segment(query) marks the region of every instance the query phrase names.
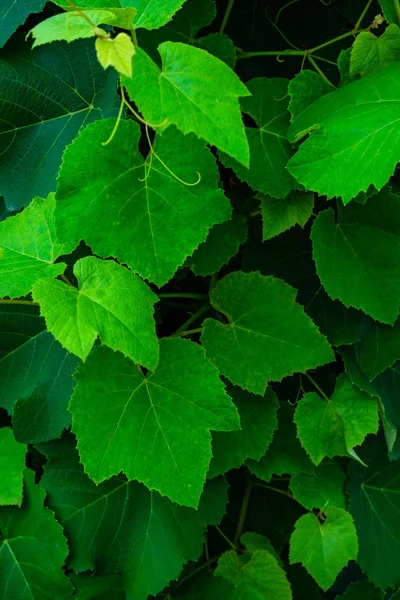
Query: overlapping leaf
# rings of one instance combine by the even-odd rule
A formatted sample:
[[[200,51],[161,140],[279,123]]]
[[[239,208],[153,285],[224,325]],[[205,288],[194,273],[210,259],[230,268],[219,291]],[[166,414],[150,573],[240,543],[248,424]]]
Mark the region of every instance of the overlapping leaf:
[[[259,194],[257,197],[260,200],[263,223],[263,241],[270,239],[284,232],[297,224],[304,227],[313,212],[314,202],[314,195],[311,193],[293,190],[284,198],[277,199]]]
[[[47,0],[25,0],[22,2],[17,2],[14,0],[2,0],[0,8],[0,48],[3,47],[6,42],[18,27],[24,23],[30,13],[37,13],[41,11]]]
[[[339,464],[333,461],[325,460],[317,467],[312,475],[303,473],[294,474],[291,478],[290,487],[294,497],[309,510],[316,508],[324,510],[333,506],[339,508],[346,509],[347,504],[344,489],[346,474]]]
[[[0,428],[0,505],[16,505],[20,506],[22,502],[23,474],[25,466],[25,457],[27,449],[25,445],[17,442],[11,429],[7,427]]]
[[[352,47],[351,55],[350,70],[352,75],[358,74],[362,76],[369,75],[380,71],[392,63],[400,59],[400,30],[397,24],[391,24],[383,33],[381,36],[377,37],[370,31],[362,32],[358,35]]]
[[[42,45],[61,40],[72,42],[78,39],[96,37],[96,31],[94,26],[101,24],[114,24],[117,19],[116,15],[111,11],[103,10],[89,10],[87,11],[77,11],[65,12],[54,16],[41,22],[32,29],[30,33],[34,39],[33,48]],[[106,35],[105,31],[100,28],[98,32]]]

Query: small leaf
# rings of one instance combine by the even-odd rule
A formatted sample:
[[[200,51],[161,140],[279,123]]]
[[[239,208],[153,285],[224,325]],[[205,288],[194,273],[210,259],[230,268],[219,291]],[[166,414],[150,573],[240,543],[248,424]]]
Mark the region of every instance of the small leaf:
[[[263,242],[280,234],[298,224],[302,227],[306,224],[312,214],[314,205],[314,194],[312,193],[293,190],[283,199],[277,199],[259,194],[256,197],[260,200],[263,223]]]
[[[130,37],[125,33],[119,33],[115,38],[107,37],[97,37],[96,42],[96,46],[97,58],[104,69],[106,69],[110,66],[114,67],[118,72],[128,77],[132,77],[132,58],[135,53],[135,47]]]
[[[341,508],[329,508],[326,512],[326,520],[322,523],[314,514],[310,513],[302,516],[296,523],[295,529],[290,540],[290,549],[289,560],[291,564],[300,562],[325,592],[332,586],[343,567],[347,565],[350,560],[356,560],[358,552],[358,542],[356,530],[351,515]]]
[[[352,75],[358,74],[362,76],[370,75],[382,70],[393,62],[400,60],[400,28],[395,24],[390,24],[380,37],[376,37],[373,33],[369,31],[361,32],[357,37],[352,47],[351,54],[350,71]]]
[[[288,89],[288,94],[290,98],[288,109],[291,114],[292,119],[296,117],[304,110],[319,98],[332,91],[332,86],[327,83],[321,76],[314,71],[303,69],[298,73],[290,81]]]
[[[301,473],[297,473],[291,477],[290,488],[294,497],[309,510],[316,508],[321,510],[332,507],[346,509],[347,505],[346,498],[344,491],[344,486],[346,479],[346,475],[343,470],[336,462],[325,460],[317,467],[312,475]]]
[[[100,24],[115,24],[116,18],[111,11],[103,10],[87,10],[85,11],[64,12],[49,18],[41,22],[32,29],[30,33],[34,39],[34,43],[32,48],[56,41],[64,40],[68,42],[72,42],[82,38],[96,37],[96,26]],[[99,32],[106,36],[106,31],[100,29]]]
[[[27,450],[26,446],[16,441],[12,430],[7,427],[0,428],[0,505],[16,505],[20,506],[22,502],[23,482],[23,473],[25,466],[25,457]]]
[[[387,367],[391,367],[400,357],[400,320],[396,321],[393,327],[376,322],[370,319],[365,322],[362,335],[360,342],[356,345],[357,359],[362,370],[368,378],[370,382],[383,372]]]

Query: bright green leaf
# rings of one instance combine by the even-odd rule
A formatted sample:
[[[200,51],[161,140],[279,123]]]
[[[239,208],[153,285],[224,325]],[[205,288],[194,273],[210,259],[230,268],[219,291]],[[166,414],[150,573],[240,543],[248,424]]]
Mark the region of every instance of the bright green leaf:
[[[288,107],[289,100],[287,96],[288,84],[286,79],[277,79],[257,78],[250,80],[246,85],[252,96],[241,100],[242,111],[251,116],[255,123],[256,127],[246,127],[246,133],[250,150],[250,166],[248,170],[246,163],[241,164],[228,156],[220,155],[225,166],[233,168],[240,180],[248,183],[253,189],[276,198],[284,198],[297,184],[285,167],[293,153],[291,145],[285,137],[289,126],[290,118]]]
[[[296,117],[304,110],[319,98],[332,91],[332,86],[327,83],[321,76],[314,71],[303,69],[298,73],[290,81],[288,89],[288,94],[290,98],[288,109],[291,114],[292,119]]]
[[[293,190],[283,199],[277,199],[259,194],[257,196],[261,204],[261,211],[263,223],[263,241],[270,239],[280,234],[298,224],[302,227],[306,224],[312,214],[314,206],[314,194],[312,193]]]
[[[202,340],[208,357],[214,362],[222,374],[229,378],[232,382],[254,393],[263,395],[269,381],[280,381],[283,377],[333,361],[333,353],[326,340],[300,306],[295,302],[296,290],[282,281],[272,277],[265,277],[256,272],[250,273],[234,272],[221,279],[212,291],[210,298],[213,306],[228,318],[228,325],[212,319],[206,319],[203,326]]]
[[[317,466],[324,457],[343,456],[351,452],[355,446],[360,445],[368,433],[377,433],[379,424],[376,398],[370,396],[353,385],[348,375],[342,374],[337,379],[335,389],[330,399],[324,398],[313,392],[306,393],[298,404],[295,413],[295,418],[299,440]]]
[[[107,37],[97,37],[95,45],[98,59],[103,68],[106,69],[110,66],[114,67],[119,73],[127,76],[128,77],[132,77],[132,58],[136,52],[131,37],[125,33],[119,33],[115,38]]]
[[[239,468],[246,459],[258,460],[264,455],[272,441],[273,436],[278,424],[276,415],[278,404],[275,393],[268,389],[263,399],[240,389],[236,389],[231,392],[232,399],[238,410],[240,416],[241,430],[230,432],[216,432],[212,434],[212,457],[208,474],[211,478],[217,475],[222,474],[233,468]]]
[[[391,23],[381,36],[377,37],[370,31],[362,32],[358,35],[352,47],[350,67],[350,71],[352,75],[358,74],[362,76],[370,75],[382,70],[390,64],[396,61],[400,60],[400,28],[396,25]]]
[[[104,347],[96,348],[76,373],[77,386],[70,404],[70,409],[73,415],[73,431],[77,436],[79,453],[87,474],[98,483],[122,471],[131,479],[136,479],[180,504],[197,507],[211,458],[211,431],[230,431],[240,427],[236,407],[225,393],[216,368],[207,360],[201,347],[193,342],[177,338],[163,338],[160,343],[160,363],[155,371],[144,376],[129,359]]]
[[[128,92],[130,97],[137,105],[145,120],[152,124],[175,124],[185,135],[191,132],[233,157],[248,168],[249,163],[249,149],[241,114],[238,97],[251,95],[236,75],[227,65],[204,50],[183,43],[164,42],[158,48],[162,61],[162,70],[157,66],[144,51],[138,48],[132,64],[133,70],[132,79],[122,78],[122,82]]]
[[[300,562],[318,583],[325,592],[333,585],[341,569],[351,560],[356,560],[358,552],[358,542],[357,535],[353,520],[350,514],[341,508],[329,508],[326,512],[326,520],[321,522],[318,517],[311,513],[302,516],[297,522],[290,541],[290,552],[289,556],[290,564]]]
[[[290,488],[294,497],[309,510],[316,508],[323,509],[334,507],[346,509],[347,505],[344,487],[346,476],[342,468],[336,462],[325,460],[317,467],[312,475],[300,473],[293,475],[290,482]]]
[[[16,441],[12,430],[7,427],[0,428],[0,505],[16,505],[20,506],[22,502],[23,482],[23,473],[25,466],[25,457],[27,449],[25,445]]]
[[[396,8],[396,0],[379,0],[382,10],[386,19],[390,23],[395,23],[400,24],[400,17],[399,12]]]
[[[123,353],[142,366],[155,369],[158,362],[158,342],[155,332],[155,325],[153,315],[154,307],[157,297],[141,279],[122,266],[113,261],[105,261],[91,256],[79,260],[74,267],[74,273],[78,280],[79,289],[57,280],[47,278],[39,280],[35,285],[33,291],[33,298],[40,303],[41,314],[45,317],[47,328],[64,347],[85,361],[98,335],[104,344]]]
[[[37,13],[41,11],[46,3],[46,0],[2,0],[0,8],[0,48],[4,46],[5,43],[18,27],[24,23],[28,16],[32,13]]]
[[[72,42],[82,38],[96,37],[96,30],[94,26],[102,24],[115,24],[116,18],[111,11],[101,10],[89,10],[81,12],[65,12],[54,16],[41,22],[32,29],[30,33],[34,39],[33,48],[42,45],[57,41],[64,40],[68,42]],[[100,29],[99,32],[106,36],[106,31]],[[82,14],[88,18],[86,20]],[[93,22],[93,26],[89,21]]]

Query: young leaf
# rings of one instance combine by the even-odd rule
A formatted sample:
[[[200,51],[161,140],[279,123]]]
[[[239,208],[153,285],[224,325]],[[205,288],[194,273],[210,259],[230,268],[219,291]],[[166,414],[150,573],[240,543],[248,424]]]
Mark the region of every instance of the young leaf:
[[[344,487],[346,476],[342,468],[336,462],[325,460],[317,467],[312,475],[301,473],[297,473],[291,477],[290,488],[294,497],[306,507],[310,511],[316,508],[321,510],[327,508],[334,507],[346,509],[347,505]]]
[[[14,0],[2,0],[0,8],[0,48],[2,48],[7,41],[18,27],[24,23],[28,16],[32,13],[37,13],[41,11],[46,3],[46,0],[24,0],[24,2],[17,2]]]
[[[135,479],[180,504],[197,508],[211,458],[211,431],[228,431],[240,428],[236,407],[225,393],[216,368],[207,360],[201,347],[187,340],[176,338],[163,338],[160,343],[160,363],[155,371],[144,376],[131,361],[105,347],[96,348],[84,364],[79,367],[76,374],[77,385],[69,407],[73,415],[73,430],[77,437],[79,453],[87,474],[98,483],[122,471],[131,479]]]
[[[350,71],[352,75],[358,74],[362,76],[370,75],[382,70],[390,64],[400,59],[400,28],[395,24],[391,24],[383,33],[381,36],[377,37],[370,31],[362,32],[358,35],[352,47],[350,66]]]
[[[46,492],[34,484],[35,473],[25,468],[23,504],[21,508],[14,507],[0,508],[1,545],[0,550],[0,598],[30,598],[34,599],[45,598],[40,591],[44,590],[47,596],[59,600],[67,600],[71,598],[72,588],[62,568],[68,553],[68,546],[63,534],[61,525],[56,521],[51,510],[43,506]]]
[[[277,79],[257,78],[249,81],[246,85],[252,96],[248,98],[244,98],[241,102],[242,110],[253,118],[257,127],[246,127],[246,133],[250,150],[250,167],[244,163],[240,164],[228,156],[221,154],[220,156],[225,166],[233,168],[239,179],[248,183],[253,189],[276,198],[285,198],[289,191],[297,186],[296,182],[285,167],[293,153],[291,145],[286,138],[290,120],[287,95],[288,83],[287,79]]]
[[[30,205],[21,213],[9,217],[0,223],[0,297],[16,298],[27,295],[32,289],[35,282],[42,277],[55,277],[64,272],[66,266],[64,262],[53,263],[61,254],[68,254],[74,249],[74,244],[58,244],[54,218],[55,201],[54,194],[50,194],[47,199],[35,198]]]
[[[390,188],[386,188],[381,193],[369,199],[364,206],[354,202],[345,208],[336,222],[333,210],[329,209],[319,214],[312,228],[313,255],[320,280],[331,298],[338,299],[347,306],[351,306],[361,309],[374,319],[392,326],[398,317],[400,302],[400,273],[397,267],[400,260],[400,197],[390,192]],[[375,240],[372,247],[371,239]]]
[[[183,565],[190,560],[197,560],[202,551],[206,524],[217,525],[222,519],[227,502],[227,485],[224,479],[216,479],[207,483],[197,511],[190,508],[180,507],[155,492],[136,482],[129,482],[122,476],[115,477],[97,486],[84,472],[71,438],[64,439],[40,447],[48,458],[40,484],[48,491],[49,503],[64,529],[70,545],[69,567],[79,572],[94,568],[97,574],[121,571],[127,596],[136,600],[156,594],[166,586],[169,581],[178,577]]]
[[[290,564],[300,562],[325,592],[334,584],[338,574],[349,561],[357,559],[358,549],[358,542],[356,530],[351,515],[343,509],[333,507],[326,510],[326,520],[322,523],[318,517],[311,513],[302,516],[297,522],[290,540],[290,551],[289,558]]]
[[[25,458],[27,447],[23,444],[16,441],[12,430],[7,427],[0,428],[0,505],[16,505],[20,506],[22,502],[23,484],[23,473],[25,466]]]
[[[155,150],[163,165],[154,155],[150,168],[149,159],[145,160],[137,149],[140,133],[140,127],[131,120],[121,122],[112,143],[104,147],[100,142],[108,138],[114,124],[106,120],[87,127],[65,153],[58,181],[56,219],[59,236],[64,240],[85,240],[97,254],[107,257],[114,256],[144,277],[161,286],[172,277],[177,268],[207,236],[209,228],[230,218],[231,205],[218,185],[219,178],[215,160],[203,142],[191,135],[186,137],[173,128],[156,138]],[[198,176],[202,178],[194,186],[185,183],[195,183]]]
[[[204,50],[183,43],[164,42],[158,48],[162,61],[162,70],[157,66],[144,51],[139,48],[133,61],[133,79],[122,78],[122,82],[128,92],[130,97],[137,105],[145,120],[152,124],[160,124],[167,121],[166,125],[175,124],[185,135],[191,132],[230,155],[246,167],[249,167],[249,148],[242,119],[238,97],[251,95],[236,75],[227,65]]]
[[[54,16],[41,22],[32,29],[30,33],[34,39],[32,48],[53,42],[63,40],[68,42],[72,42],[82,38],[96,37],[96,31],[95,26],[102,24],[115,24],[116,18],[112,11],[102,10],[88,10],[76,12],[78,11],[65,12]],[[106,35],[105,30],[99,29],[99,33]]]
[[[240,416],[241,430],[229,432],[216,432],[212,434],[212,457],[208,473],[209,478],[222,474],[233,468],[239,468],[246,459],[259,460],[269,447],[278,424],[276,414],[278,406],[276,396],[272,390],[267,390],[265,396],[262,398],[236,388],[231,393],[232,399],[238,410]]]
[[[131,37],[125,33],[119,33],[115,38],[98,36],[95,44],[98,59],[103,68],[106,69],[110,66],[114,67],[119,73],[128,77],[132,77],[132,58],[136,52]]]
[[[254,393],[263,395],[269,381],[280,381],[283,377],[327,363],[334,359],[332,350],[326,340],[300,306],[295,302],[296,290],[280,280],[272,277],[265,277],[258,273],[233,272],[218,282],[210,296],[212,305],[227,317],[229,324],[224,324],[213,319],[206,319],[203,326],[202,341],[208,357],[214,362],[222,374],[229,378],[232,382]]]
[[[319,99],[293,120],[288,133],[289,139],[294,142],[304,137],[307,133],[312,133],[288,164],[289,172],[305,187],[329,198],[341,196],[345,205],[361,191],[366,191],[371,183],[379,190],[387,183],[400,159],[400,145],[398,141],[400,126],[396,117],[400,103],[400,89],[397,83],[400,72],[400,63],[397,62],[372,76],[355,81]]]
[[[296,117],[304,110],[319,98],[332,91],[332,86],[327,83],[321,76],[314,71],[303,69],[291,79],[288,88],[288,94],[290,98],[288,109],[291,114],[292,119]]]
[[[38,48],[33,51],[19,47],[17,52],[11,50],[3,52],[0,61],[0,76],[3,83],[2,126],[0,134],[0,145],[8,150],[0,155],[0,170],[2,174],[0,192],[5,198],[7,209],[14,210],[26,205],[36,196],[44,197],[55,189],[55,182],[64,149],[75,137],[83,125],[104,117],[117,115],[119,103],[116,93],[117,75],[113,71],[105,72],[97,62],[92,40],[79,40],[73,44],[61,43],[57,46],[58,51],[54,52],[53,46]]]
[[[302,227],[306,224],[312,214],[314,206],[314,194],[312,193],[293,190],[283,199],[277,199],[259,194],[256,197],[260,200],[263,225],[263,241],[270,239],[280,234],[298,224]]]
[[[78,280],[79,289],[57,280],[46,278],[39,280],[33,288],[33,298],[41,304],[41,314],[45,317],[47,328],[64,347],[85,361],[98,335],[104,344],[115,350],[119,350],[136,362],[148,368],[154,369],[158,362],[158,343],[153,315],[154,307],[157,297],[143,281],[124,267],[113,261],[105,261],[92,256],[78,260],[74,267],[74,273]]]
[[[274,434],[272,442],[266,453],[259,462],[248,460],[246,464],[252,473],[268,483],[273,475],[279,476],[289,474],[303,473],[311,475],[315,472],[315,468],[296,436],[296,427],[293,420],[294,414],[294,409],[287,401],[280,406],[278,413],[278,427]]]
[[[211,229],[205,241],[196,249],[191,257],[187,260],[187,264],[195,274],[204,276],[211,275],[218,272],[230,259],[238,253],[240,246],[247,240],[247,225],[245,221],[241,216],[234,213],[232,219],[223,223],[214,225]]]
[[[370,396],[353,385],[348,375],[343,374],[338,377],[334,393],[330,399],[324,398],[313,392],[305,394],[296,408],[295,417],[299,439],[315,464],[319,465],[324,457],[343,456],[351,453],[354,447],[360,445],[368,433],[377,433],[379,424],[376,398]]]

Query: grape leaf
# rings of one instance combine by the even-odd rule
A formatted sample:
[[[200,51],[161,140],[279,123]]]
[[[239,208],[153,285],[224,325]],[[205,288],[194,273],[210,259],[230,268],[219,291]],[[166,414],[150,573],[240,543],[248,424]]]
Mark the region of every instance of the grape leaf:
[[[14,210],[28,204],[34,196],[44,197],[55,188],[55,181],[64,149],[75,137],[83,125],[104,117],[117,115],[118,107],[118,98],[116,94],[117,74],[113,72],[105,72],[97,62],[92,40],[80,40],[71,45],[61,42],[55,46],[41,47],[31,51],[27,46],[19,43],[16,50],[11,47],[2,53],[0,61],[0,74],[3,89],[2,120],[0,138],[2,147],[8,149],[0,156],[0,169],[2,173],[0,192],[5,198],[7,209]],[[32,89],[32,81],[36,82]]]
[[[247,225],[245,221],[241,216],[234,213],[231,220],[213,226],[210,231],[205,241],[196,249],[191,257],[187,260],[187,264],[195,274],[204,276],[211,275],[219,271],[231,258],[237,254],[241,245],[246,241],[247,235]]]
[[[119,575],[98,575],[82,573],[78,575],[72,572],[68,575],[75,589],[75,594],[74,598],[78,600],[111,600],[126,600],[126,592],[123,583],[122,577]]]
[[[55,201],[54,194],[50,194],[47,199],[35,198],[30,205],[21,213],[9,217],[0,223],[0,297],[8,296],[14,298],[27,295],[32,289],[35,282],[44,276],[55,277],[64,272],[66,266],[64,262],[53,263],[61,254],[69,254],[75,245],[58,243],[54,218]]]
[[[233,168],[239,179],[249,184],[253,189],[276,198],[285,198],[289,191],[297,186],[296,182],[286,168],[287,163],[293,153],[291,145],[286,138],[290,120],[287,92],[288,88],[288,80],[280,78],[257,78],[250,80],[246,85],[252,96],[241,100],[242,111],[251,116],[255,123],[256,127],[246,127],[246,133],[250,150],[250,166],[232,159],[224,154],[219,155],[225,166]]]
[[[294,142],[304,137],[307,133],[311,134],[288,164],[288,171],[305,187],[329,198],[341,196],[345,204],[373,183],[378,191],[387,183],[400,159],[400,146],[397,141],[400,127],[396,118],[400,101],[400,89],[397,83],[400,72],[400,63],[396,62],[380,72],[353,82],[317,100],[293,120],[288,133],[289,140]]]
[[[27,449],[25,445],[16,441],[12,430],[7,427],[0,428],[0,505],[16,505],[20,506],[22,502],[23,484],[23,473],[25,466],[25,457]]]
[[[393,325],[398,316],[400,303],[400,274],[397,268],[400,258],[400,197],[386,189],[369,199],[364,206],[354,203],[346,207],[336,223],[333,210],[329,209],[320,213],[314,223],[311,236],[313,243],[313,254],[319,278],[331,298],[338,299],[347,306],[352,306],[362,310],[378,321]]]
[[[256,197],[260,200],[263,225],[263,242],[280,234],[298,224],[302,227],[306,224],[312,214],[314,205],[314,194],[297,190],[293,190],[283,199],[277,199],[259,194]]]
[[[125,33],[119,33],[115,38],[107,37],[97,37],[95,45],[98,59],[103,68],[106,69],[110,66],[114,67],[119,73],[127,76],[128,77],[132,77],[132,58],[136,52],[131,38]]]
[[[124,267],[112,261],[106,261],[90,256],[79,260],[74,267],[74,273],[78,280],[79,289],[57,280],[43,278],[36,283],[33,289],[33,298],[40,303],[41,314],[45,317],[47,328],[64,347],[85,361],[98,335],[104,343],[115,350],[119,350],[136,362],[146,367],[155,369],[158,362],[158,343],[153,315],[153,307],[158,298],[143,281]]]
[[[370,31],[361,32],[357,37],[352,47],[350,65],[350,71],[352,75],[358,74],[362,76],[370,75],[382,70],[390,64],[400,59],[400,28],[395,24],[391,24],[383,33],[381,36],[377,37]]]
[[[294,474],[291,478],[290,485],[290,489],[294,497],[309,510],[316,508],[321,510],[331,506],[346,509],[347,505],[344,489],[344,485],[346,480],[346,475],[337,462],[325,460],[317,467],[312,475],[301,473]]]
[[[281,405],[278,411],[278,427],[274,434],[272,442],[266,453],[259,462],[251,460],[246,461],[246,464],[252,473],[264,481],[269,482],[273,474],[278,476],[288,474],[303,473],[313,475],[315,468],[310,459],[301,445],[296,435],[296,428],[293,421],[294,411],[293,407],[287,402]]]
[[[291,114],[292,119],[296,117],[304,110],[319,98],[332,91],[332,86],[327,83],[321,76],[314,71],[303,69],[290,80],[288,88],[288,94],[290,98],[288,109]]]
[[[131,479],[136,479],[180,504],[197,507],[211,458],[211,431],[228,431],[240,428],[236,407],[225,393],[216,369],[206,358],[201,347],[192,342],[178,338],[165,338],[160,341],[160,363],[155,371],[144,376],[131,361],[105,347],[96,348],[76,372],[77,385],[69,407],[73,415],[73,432],[77,435],[79,453],[87,474],[98,483],[122,471]]]
[[[72,588],[62,568],[68,553],[68,547],[62,531],[62,527],[55,519],[51,510],[43,506],[45,492],[34,484],[34,473],[25,468],[23,504],[21,508],[15,507],[0,507],[1,544],[0,549],[0,598],[31,598],[35,600],[40,600],[46,596],[59,600],[66,600],[72,597]]]
[[[133,72],[132,79],[122,77],[122,82],[128,92],[130,97],[137,105],[145,120],[152,124],[175,124],[185,135],[191,132],[233,157],[247,168],[249,164],[249,148],[242,119],[238,98],[251,94],[233,71],[224,63],[204,50],[186,44],[171,42],[163,42],[158,48],[162,61],[161,70],[144,51],[138,48],[132,64]]]
[[[313,392],[306,393],[298,404],[295,413],[295,418],[299,440],[317,466],[324,457],[343,456],[350,454],[354,447],[360,445],[368,433],[377,433],[379,424],[376,398],[370,396],[353,385],[350,379],[346,374],[342,374],[337,379],[334,392],[330,399],[324,398]]]
[[[6,42],[18,27],[24,23],[28,16],[32,13],[37,13],[41,11],[46,3],[46,0],[25,0],[21,1],[11,0],[2,0],[0,8],[0,48],[2,48]]]
[[[359,75],[351,75],[350,70],[351,52],[351,48],[347,48],[346,50],[342,50],[339,55],[338,60],[338,67],[340,74],[340,82],[338,87],[342,87],[355,80],[359,79]]]
[[[128,597],[137,600],[156,594],[166,586],[170,580],[178,578],[183,564],[200,556],[203,546],[203,534],[207,524],[218,524],[222,518],[227,502],[227,483],[221,478],[207,482],[197,511],[174,504],[166,498],[136,482],[129,482],[122,476],[115,477],[97,486],[83,471],[72,439],[68,437],[40,447],[48,458],[40,484],[48,491],[49,503],[64,529],[70,545],[69,566],[76,571],[95,569],[97,574],[121,571]]]
[[[279,381],[284,377],[298,371],[303,371],[334,360],[333,353],[327,341],[301,307],[295,302],[296,290],[280,280],[272,277],[265,277],[258,273],[233,272],[218,282],[211,294],[210,299],[214,308],[226,315],[229,323],[225,324],[213,319],[205,319],[201,339],[207,355],[216,365],[220,372],[234,383],[251,392],[263,395],[269,381]]]
[[[214,158],[202,142],[191,135],[184,138],[174,127],[156,139],[156,151],[164,165],[154,157],[151,168],[136,148],[139,141],[140,127],[132,121],[122,121],[112,143],[102,148],[100,142],[108,138],[115,123],[103,121],[86,128],[75,142],[65,152],[58,181],[56,219],[60,239],[79,241],[82,237],[100,256],[117,256],[120,262],[128,264],[132,269],[160,286],[172,277],[177,268],[207,236],[209,228],[228,219],[232,213],[230,203],[218,186],[218,172]],[[201,178],[197,185],[186,185],[185,182],[196,182],[197,171]]]
[[[351,584],[343,595],[336,596],[336,600],[384,600],[384,596],[383,592],[375,588],[373,584],[366,580],[362,580]],[[392,600],[395,600],[396,593],[392,598]]]
[[[197,47],[207,51],[209,53],[218,58],[225,63],[232,69],[234,69],[236,64],[236,50],[232,40],[229,36],[218,32],[219,33],[213,33],[203,37],[198,38],[193,41],[193,44]]]
[[[93,25],[97,26],[100,24],[114,24],[117,19],[112,11],[102,10],[90,10],[79,12],[75,11],[60,13],[41,22],[32,29],[30,33],[34,39],[32,48],[57,41],[65,40],[69,43],[78,39],[96,37],[96,31]],[[105,31],[100,28],[98,32],[106,35]],[[86,15],[86,19],[81,15]]]
[[[399,24],[399,16],[396,11],[396,6],[393,0],[379,0],[382,10],[386,19],[389,23],[395,23]]]
[[[361,341],[356,345],[357,359],[361,368],[370,381],[374,379],[388,367],[392,366],[400,357],[400,323],[398,319],[393,326],[383,325],[375,321],[367,320],[364,326]]]
[[[334,584],[338,574],[349,561],[357,559],[358,549],[358,542],[356,530],[351,515],[343,509],[333,507],[326,510],[326,520],[321,523],[317,516],[311,513],[304,515],[296,522],[295,529],[290,540],[290,551],[289,558],[290,564],[300,562],[325,592]]]
[[[239,412],[242,430],[229,432],[216,432],[212,434],[212,456],[208,474],[211,478],[224,473],[233,468],[239,468],[246,459],[259,460],[268,449],[278,424],[276,414],[278,406],[276,396],[272,390],[267,390],[265,396],[262,398],[236,388],[231,393],[232,399]]]

